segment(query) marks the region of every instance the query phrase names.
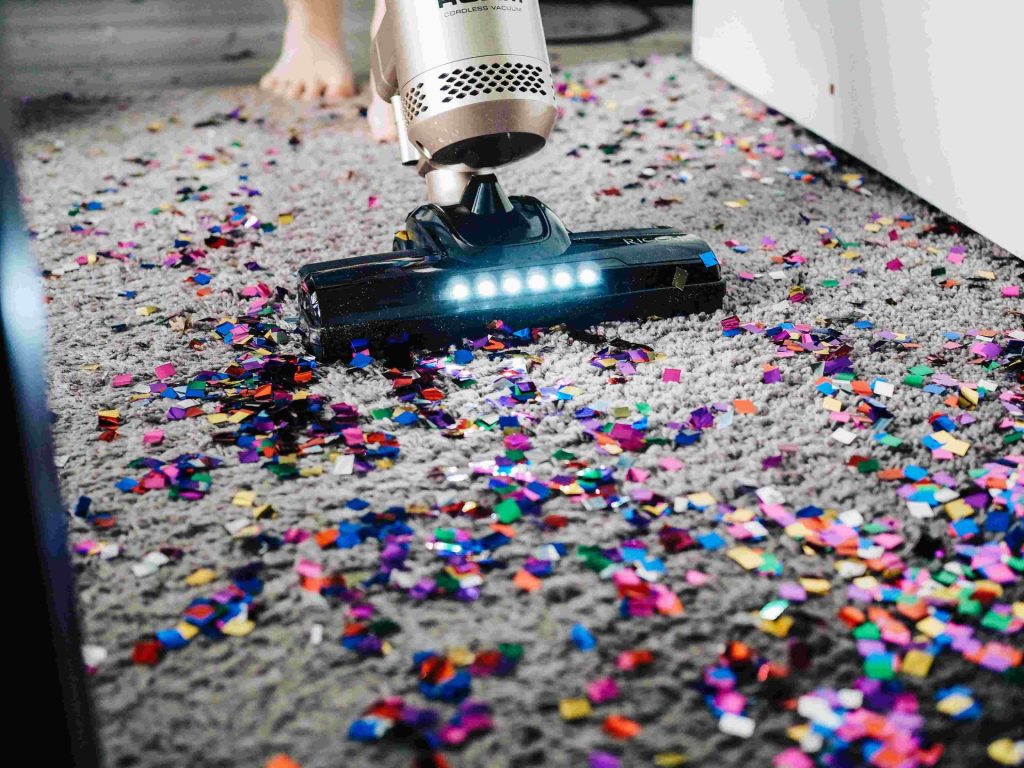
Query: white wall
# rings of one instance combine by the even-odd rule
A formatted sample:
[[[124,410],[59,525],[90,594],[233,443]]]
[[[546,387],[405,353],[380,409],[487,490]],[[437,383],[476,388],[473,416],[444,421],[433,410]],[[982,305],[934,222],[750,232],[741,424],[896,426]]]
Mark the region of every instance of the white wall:
[[[1017,0],[712,0],[695,0],[693,42],[695,60],[888,176],[1018,256],[1024,258],[1024,2]]]

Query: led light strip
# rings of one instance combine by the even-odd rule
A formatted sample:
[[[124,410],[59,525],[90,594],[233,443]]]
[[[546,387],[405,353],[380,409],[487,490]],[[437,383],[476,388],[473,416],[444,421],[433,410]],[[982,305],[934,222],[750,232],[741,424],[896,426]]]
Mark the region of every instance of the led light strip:
[[[469,279],[458,277],[450,281],[445,291],[445,297],[454,301],[464,301],[473,297],[481,299],[491,299],[500,295],[506,297],[517,296],[525,292],[538,293],[568,290],[576,286],[590,288],[598,285],[601,281],[600,269],[594,264],[580,264],[574,269],[570,266],[556,266],[548,270],[537,268],[530,268],[524,275],[517,271],[506,271],[497,276],[487,273],[479,274]]]

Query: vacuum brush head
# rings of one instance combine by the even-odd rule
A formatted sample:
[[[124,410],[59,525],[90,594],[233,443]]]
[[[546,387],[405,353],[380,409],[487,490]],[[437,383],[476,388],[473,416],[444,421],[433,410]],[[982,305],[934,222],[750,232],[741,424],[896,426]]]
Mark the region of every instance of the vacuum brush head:
[[[725,290],[719,265],[709,245],[699,238],[671,228],[660,228],[570,233],[543,203],[532,197],[506,197],[493,175],[474,177],[458,206],[425,205],[412,212],[394,244],[394,252],[308,265],[299,270],[301,319],[310,350],[321,360],[337,359],[351,352],[351,341],[363,339],[379,342],[396,333],[408,333],[418,346],[439,348],[470,335],[482,336],[486,324],[499,318],[514,328],[565,325],[583,328],[605,320],[632,319],[714,310],[720,307]]]

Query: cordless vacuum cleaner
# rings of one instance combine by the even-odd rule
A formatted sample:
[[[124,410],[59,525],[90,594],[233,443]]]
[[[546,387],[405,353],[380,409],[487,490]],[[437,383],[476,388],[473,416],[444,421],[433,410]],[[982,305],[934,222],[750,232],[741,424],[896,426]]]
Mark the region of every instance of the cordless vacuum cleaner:
[[[571,325],[584,327],[603,320],[631,319],[719,309],[725,291],[720,266],[707,242],[671,227],[570,233],[549,208],[535,197],[505,195],[492,170],[532,155],[544,146],[556,120],[555,98],[538,0],[386,0],[386,14],[371,44],[373,87],[394,106],[403,165],[414,166],[426,182],[428,203],[409,213],[403,230],[395,235],[392,252],[307,265],[298,270],[301,316],[309,347],[321,360],[343,356],[355,339],[374,340],[405,331],[427,346],[461,340],[463,333],[481,336],[487,323],[498,318],[513,328]]]

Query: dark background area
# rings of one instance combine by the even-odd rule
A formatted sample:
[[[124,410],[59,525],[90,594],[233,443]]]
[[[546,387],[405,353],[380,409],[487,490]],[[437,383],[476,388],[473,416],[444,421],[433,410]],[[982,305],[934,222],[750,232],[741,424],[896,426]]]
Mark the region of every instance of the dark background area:
[[[9,93],[19,96],[40,96],[58,93],[119,93],[126,89],[186,86],[254,85],[277,58],[285,16],[282,0],[8,0],[0,3],[0,31],[5,35],[10,63]],[[666,0],[635,0],[628,2],[573,0],[540,0],[554,62],[570,65],[586,61],[645,54],[654,51],[688,52],[691,4]],[[372,0],[346,0],[346,43],[357,72],[366,77]]]

